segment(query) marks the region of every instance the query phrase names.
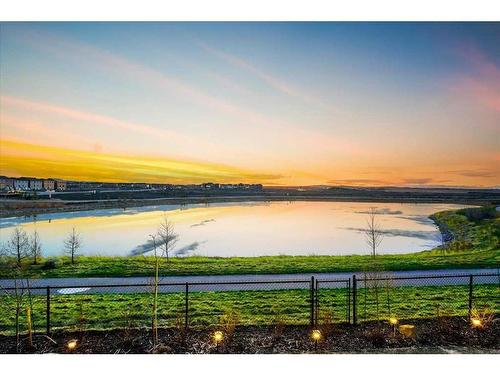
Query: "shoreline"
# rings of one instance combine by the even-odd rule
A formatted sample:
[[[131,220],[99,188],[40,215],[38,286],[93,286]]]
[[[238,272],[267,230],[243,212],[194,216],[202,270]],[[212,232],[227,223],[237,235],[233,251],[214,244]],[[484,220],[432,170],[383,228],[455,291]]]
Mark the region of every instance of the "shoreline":
[[[256,201],[261,202],[302,201],[335,202],[378,203],[403,203],[426,204],[439,203],[472,205],[477,206],[492,201],[481,199],[462,199],[453,197],[449,198],[440,197],[430,198],[424,198],[412,197],[404,198],[349,196],[330,196],[326,195],[320,196],[298,195],[287,196],[265,195],[254,196],[250,195],[245,196],[175,197],[144,199],[119,199],[72,201],[65,201],[56,199],[48,200],[11,200],[5,199],[0,201],[0,218],[32,216],[44,214],[68,212],[89,211],[103,209],[142,207],[160,205],[208,204],[213,203],[236,202],[247,202]]]

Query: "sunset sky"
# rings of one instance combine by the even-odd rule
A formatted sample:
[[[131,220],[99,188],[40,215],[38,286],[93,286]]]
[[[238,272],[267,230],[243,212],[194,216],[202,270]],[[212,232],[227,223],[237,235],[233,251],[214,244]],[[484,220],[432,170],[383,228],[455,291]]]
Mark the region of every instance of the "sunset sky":
[[[50,177],[77,180],[180,183],[223,182],[246,182],[270,185],[346,185],[463,186],[500,187],[500,23],[105,23],[0,23],[0,175]]]

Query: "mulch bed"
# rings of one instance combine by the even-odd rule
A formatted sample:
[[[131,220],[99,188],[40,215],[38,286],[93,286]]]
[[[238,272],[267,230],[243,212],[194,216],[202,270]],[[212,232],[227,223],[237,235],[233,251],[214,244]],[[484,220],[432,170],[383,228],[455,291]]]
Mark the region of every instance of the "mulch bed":
[[[33,347],[29,347],[27,337],[23,335],[19,346],[16,345],[16,338],[12,336],[0,336],[0,353],[77,353],[81,354],[104,353],[112,354],[141,353],[190,353],[199,354],[232,353],[255,354],[280,353],[500,353],[500,322],[496,320],[482,329],[471,328],[467,319],[458,317],[407,321],[402,323],[415,325],[415,337],[405,337],[386,322],[375,322],[365,323],[354,326],[343,324],[333,324],[320,326],[323,336],[316,346],[310,338],[311,328],[304,326],[237,326],[233,335],[226,335],[223,343],[218,346],[212,340],[213,330],[189,330],[185,334],[175,329],[159,329],[159,344],[154,348],[151,339],[151,331],[144,329],[117,329],[104,331],[56,332],[49,338],[43,335],[35,335],[33,339]],[[65,345],[72,339],[78,339],[77,348],[71,351]]]

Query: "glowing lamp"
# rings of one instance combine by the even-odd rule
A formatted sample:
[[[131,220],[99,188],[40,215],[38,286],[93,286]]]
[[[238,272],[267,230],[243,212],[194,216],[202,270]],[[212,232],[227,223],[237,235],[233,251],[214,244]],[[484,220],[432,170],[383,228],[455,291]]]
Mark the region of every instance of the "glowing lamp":
[[[68,350],[72,351],[72,350],[76,349],[77,345],[77,342],[79,342],[75,339],[71,339],[73,340],[68,341],[66,345],[68,349]]]
[[[393,317],[392,316],[389,320],[389,323],[392,325],[397,325],[399,322],[397,318]]]
[[[472,318],[471,321],[471,323],[474,328],[478,328],[482,327],[483,323],[481,319],[477,318]]]
[[[318,341],[320,340],[322,335],[320,330],[315,329],[315,330],[312,331],[311,336],[312,339],[317,342]]]
[[[399,328],[399,332],[404,336],[408,338],[414,338],[415,336],[415,327],[414,325],[410,325],[406,324],[408,325],[400,325]]]
[[[219,331],[215,331],[213,335],[213,338],[214,342],[218,344],[223,341],[224,337],[224,336],[223,332]]]

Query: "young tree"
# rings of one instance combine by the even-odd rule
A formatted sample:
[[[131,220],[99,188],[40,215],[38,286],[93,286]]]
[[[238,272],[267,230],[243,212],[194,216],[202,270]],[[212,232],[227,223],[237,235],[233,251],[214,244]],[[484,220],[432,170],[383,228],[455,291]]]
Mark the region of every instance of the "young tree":
[[[170,253],[178,240],[178,236],[175,232],[173,224],[165,215],[164,218],[160,225],[157,233],[160,240],[163,256],[166,257],[168,263]]]
[[[82,245],[82,241],[81,236],[75,229],[74,226],[71,231],[68,235],[64,242],[64,247],[67,254],[71,256],[71,263],[74,264],[74,259],[76,258],[74,257],[78,255],[78,252]]]
[[[29,254],[30,256],[33,260],[33,264],[37,266],[38,259],[41,257],[42,253],[42,249],[40,239],[37,231],[35,230],[31,236],[30,238],[29,245]]]
[[[383,239],[383,233],[377,220],[377,212],[375,208],[370,208],[369,214],[368,212],[369,217],[367,221],[367,227],[365,231],[365,239],[371,251],[371,254],[374,258],[377,254],[377,250],[379,246]]]
[[[155,261],[154,266],[155,264],[155,272],[153,282],[153,300],[152,321],[152,332],[153,344],[156,348],[158,341],[158,296],[159,274],[159,256],[157,252],[157,246],[156,235],[150,235],[151,239],[151,243],[153,248],[153,253]]]
[[[18,266],[21,266],[21,261],[27,254],[29,243],[28,237],[26,233],[22,228],[16,227],[6,245],[6,250],[9,255],[16,257]]]

